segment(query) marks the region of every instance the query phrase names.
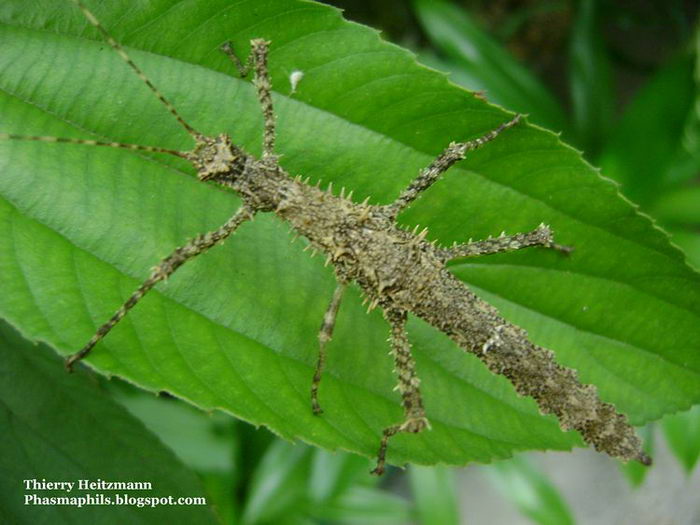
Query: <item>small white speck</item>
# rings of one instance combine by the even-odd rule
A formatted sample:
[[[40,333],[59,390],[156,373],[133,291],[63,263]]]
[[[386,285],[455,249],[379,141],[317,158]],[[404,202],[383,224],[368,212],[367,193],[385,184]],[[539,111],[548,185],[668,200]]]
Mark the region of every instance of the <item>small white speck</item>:
[[[302,79],[304,75],[303,71],[295,70],[289,75],[289,79],[291,87],[290,95],[295,93],[299,83]]]

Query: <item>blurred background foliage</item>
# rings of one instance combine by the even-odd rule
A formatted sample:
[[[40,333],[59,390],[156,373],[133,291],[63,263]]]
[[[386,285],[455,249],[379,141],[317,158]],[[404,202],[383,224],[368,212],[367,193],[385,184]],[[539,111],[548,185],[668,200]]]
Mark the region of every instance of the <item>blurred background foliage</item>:
[[[620,183],[621,192],[655,220],[685,252],[690,265],[700,268],[700,67],[698,59],[697,3],[689,1],[525,0],[467,0],[448,2],[440,0],[329,0],[346,11],[346,17],[382,29],[387,39],[414,50],[422,62],[450,74],[453,81],[508,109],[530,114],[530,121],[560,133],[567,142],[582,151],[589,162]],[[474,522],[460,511],[460,472],[451,468],[411,466],[405,470],[393,468],[381,480],[369,475],[372,459],[293,444],[220,413],[206,414],[166,395],[154,397],[118,380],[98,380],[203,479],[209,499],[224,524],[399,524],[446,525]],[[507,461],[472,468],[478,480],[490,485],[527,520],[541,524],[570,524],[581,520],[558,486],[542,471],[536,454],[523,454]],[[664,446],[688,477],[693,473],[700,453],[700,410],[671,415],[643,430],[649,450]],[[650,470],[627,464],[617,472],[632,488],[643,486]],[[596,461],[613,462],[601,456]]]
[[[698,5],[693,1],[555,0],[465,0],[449,2],[438,0],[328,0],[345,11],[346,17],[381,29],[387,39],[414,50],[422,63],[449,73],[453,81],[510,110],[530,114],[530,121],[558,132],[606,176],[617,181],[623,194],[667,231],[695,268],[700,267],[700,86]],[[405,470],[393,469],[381,480],[368,475],[371,460],[343,453],[333,453],[279,440],[264,429],[257,429],[220,414],[207,415],[166,396],[156,399],[119,382],[108,382],[121,402],[203,477],[210,499],[226,524],[403,524],[446,525],[470,522],[470,517],[460,515],[458,473],[446,467],[410,467]],[[522,454],[510,460],[476,468],[478,477],[489,484],[527,520],[541,524],[568,524],[580,521],[558,487],[538,466],[537,454]],[[700,454],[700,411],[698,407],[686,413],[671,415],[643,430],[649,451],[662,441],[682,470],[690,477]],[[620,466],[618,474],[632,488],[643,486],[649,470],[633,464]]]

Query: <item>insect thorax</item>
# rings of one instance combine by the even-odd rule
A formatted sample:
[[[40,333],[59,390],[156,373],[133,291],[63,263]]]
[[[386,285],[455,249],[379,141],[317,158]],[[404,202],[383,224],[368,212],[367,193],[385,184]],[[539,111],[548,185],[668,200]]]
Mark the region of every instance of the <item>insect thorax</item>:
[[[230,137],[225,133],[214,137],[198,136],[193,150],[187,154],[186,158],[190,161],[197,171],[198,178],[203,181],[215,180],[222,182],[229,180],[233,180],[242,174],[251,156],[233,144]]]

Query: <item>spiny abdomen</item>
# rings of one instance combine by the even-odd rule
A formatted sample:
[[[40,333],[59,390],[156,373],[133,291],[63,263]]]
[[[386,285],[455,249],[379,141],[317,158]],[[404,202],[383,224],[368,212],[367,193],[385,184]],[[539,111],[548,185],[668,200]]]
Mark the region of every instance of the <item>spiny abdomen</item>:
[[[555,360],[553,352],[533,344],[524,330],[504,320],[493,307],[480,299],[450,273],[444,270],[431,287],[423,292],[424,296],[415,306],[413,312],[449,336],[462,348],[478,357],[493,372],[507,378],[514,386],[518,394],[534,398],[542,413],[556,415],[563,430],[578,430],[586,442],[593,445],[597,450],[623,460],[636,460],[644,464],[650,464],[651,460],[641,449],[641,441],[623,414],[619,413],[613,405],[600,400],[595,386],[581,383],[575,371],[560,365]]]

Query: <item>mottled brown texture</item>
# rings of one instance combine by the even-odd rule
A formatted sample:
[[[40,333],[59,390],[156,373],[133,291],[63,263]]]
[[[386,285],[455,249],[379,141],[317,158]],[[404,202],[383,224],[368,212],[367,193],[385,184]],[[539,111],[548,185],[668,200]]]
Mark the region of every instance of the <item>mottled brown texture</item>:
[[[404,419],[402,423],[390,426],[384,429],[377,456],[377,465],[371,472],[376,475],[382,475],[385,468],[386,454],[389,438],[400,432],[417,433],[429,427],[424,408],[420,391],[420,381],[417,375],[415,361],[410,350],[410,344],[405,327],[407,316],[406,311],[395,309],[386,309],[383,314],[391,327],[391,344],[395,367],[394,371],[398,376],[398,383],[397,388],[401,394],[404,411]]]
[[[487,255],[512,251],[534,246],[538,246],[555,249],[563,253],[567,254],[571,252],[572,248],[554,243],[552,232],[550,228],[542,224],[536,229],[532,231],[508,236],[503,233],[498,237],[474,242],[470,241],[462,244],[454,244],[451,248],[439,250],[437,253],[445,262],[454,258],[471,257]]]
[[[451,144],[387,207],[353,202],[342,194],[338,196],[291,177],[279,165],[274,154],[274,117],[266,62],[269,42],[259,39],[251,41],[251,59],[265,123],[263,157],[259,160],[232,143],[226,134],[207,138],[187,124],[79,0],[73,0],[172,114],[196,142],[191,152],[151,149],[189,159],[202,181],[211,181],[235,190],[245,203],[219,230],[197,237],[162,261],[150,276],[81,351],[68,358],[67,367],[86,356],[96,343],[158,282],[168,277],[180,266],[234,232],[239,225],[257,212],[273,212],[308,240],[310,247],[326,254],[340,284],[330,304],[319,335],[320,352],[312,387],[312,405],[315,412],[320,412],[317,396],[325,352],[345,285],[354,282],[361,288],[372,308],[380,306],[391,327],[392,348],[404,410],[404,421],[384,428],[374,474],[383,473],[388,439],[399,432],[419,432],[428,427],[419,388],[419,381],[405,329],[408,312],[414,314],[446,334],[464,350],[477,356],[491,371],[509,379],[519,394],[534,397],[542,413],[557,415],[563,430],[576,429],[594,448],[618,458],[650,464],[633,429],[615,407],[598,399],[595,386],[581,384],[574,371],[557,364],[551,351],[532,344],[524,330],[504,320],[493,307],[480,299],[446,269],[445,262],[454,257],[476,256],[538,246],[569,252],[570,248],[554,244],[550,228],[542,225],[531,232],[442,248],[424,240],[428,230],[410,232],[396,226],[395,217],[469,151],[497,138],[499,134],[519,123],[519,115],[473,141]],[[245,73],[245,70],[228,45],[223,49]],[[7,136],[38,141],[50,138]],[[113,147],[142,148],[123,145],[114,143]]]
[[[267,54],[270,43],[262,39],[252,39],[251,44],[251,52],[245,65],[242,63],[235,53],[231,42],[225,42],[220,49],[230,58],[242,77],[246,77],[252,67],[255,72],[254,83],[263,113],[264,124],[263,139],[263,159],[274,158],[275,130],[275,117],[273,109],[271,94],[271,82],[267,67]]]
[[[331,340],[338,310],[347,284],[342,283],[337,285],[330,303],[323,318],[322,324],[318,335],[319,343],[319,352],[311,388],[311,395],[312,411],[317,415],[323,413],[318,400],[318,391],[325,363],[326,355],[326,345]]]
[[[612,405],[599,400],[594,386],[580,384],[574,371],[556,364],[552,352],[530,343],[525,331],[503,319],[494,308],[480,299],[444,267],[446,250],[427,241],[419,235],[399,228],[390,218],[391,208],[355,203],[290,178],[281,170],[252,168],[221,182],[234,188],[242,195],[255,195],[309,241],[314,248],[326,253],[341,279],[358,283],[372,306],[379,306],[386,311],[407,311],[420,317],[453,339],[460,347],[481,359],[493,372],[508,377],[520,394],[534,397],[543,413],[555,413],[564,429],[580,431],[585,440],[601,451],[625,460],[635,459],[646,464],[650,461],[641,449],[641,443],[624,416],[618,413]],[[551,243],[548,227],[535,229],[535,235],[524,234],[497,239],[490,252],[503,250],[499,242],[507,243],[506,249],[522,248],[535,244],[547,245]],[[460,253],[470,252],[462,246]]]

